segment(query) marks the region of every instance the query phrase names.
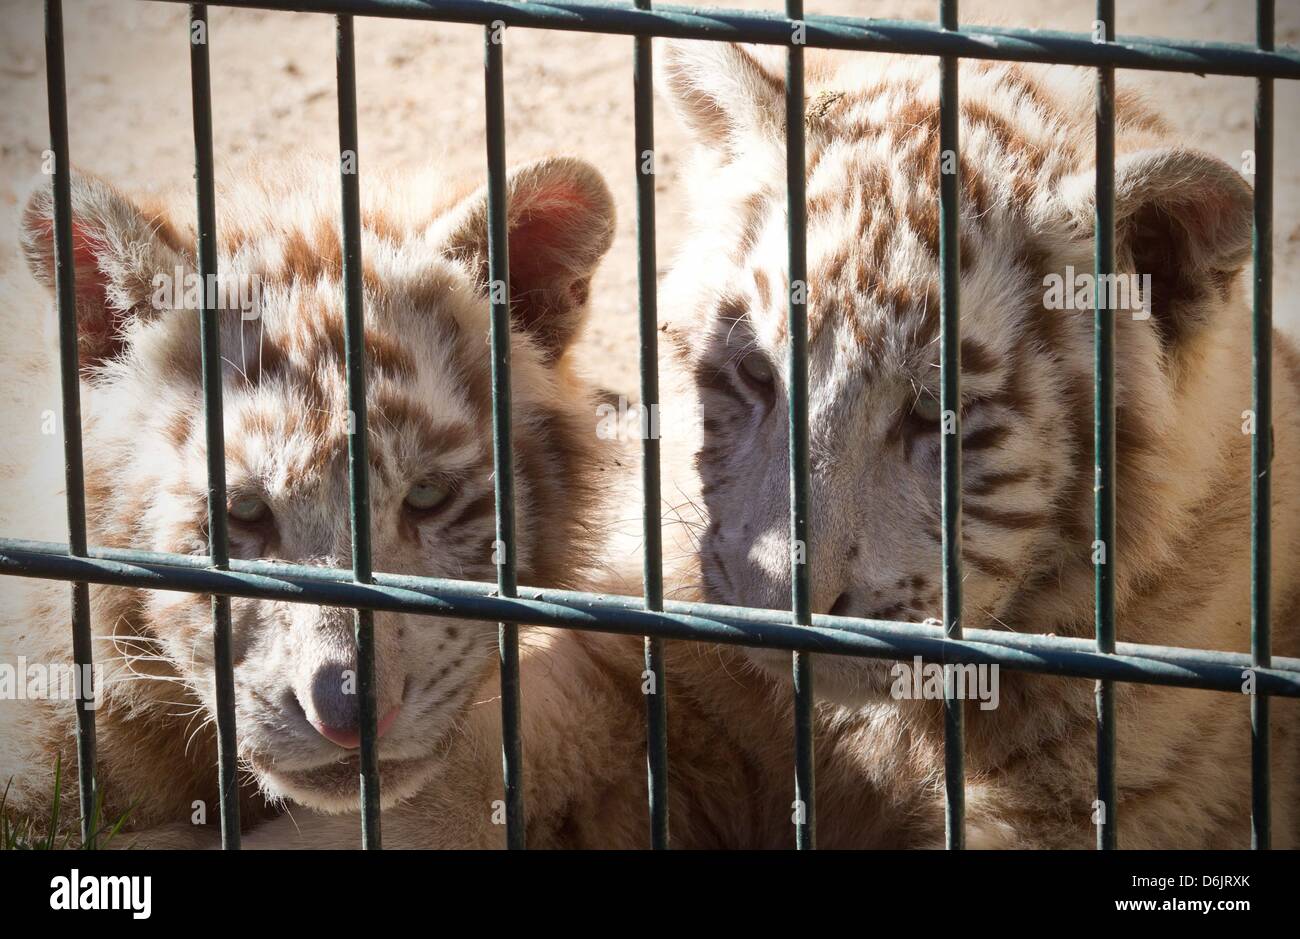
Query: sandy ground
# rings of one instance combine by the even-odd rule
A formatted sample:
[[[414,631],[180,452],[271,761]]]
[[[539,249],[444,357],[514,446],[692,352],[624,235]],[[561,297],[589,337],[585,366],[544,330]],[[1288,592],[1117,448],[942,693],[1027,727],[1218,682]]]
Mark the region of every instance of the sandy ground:
[[[631,39],[518,29],[509,31],[505,57],[508,155],[512,161],[553,151],[583,154],[605,173],[616,194],[620,215],[617,242],[596,283],[593,320],[585,337],[592,374],[611,390],[630,392],[637,386]],[[193,175],[186,7],[134,0],[64,0],[72,155],[75,163],[128,187],[181,183]],[[484,156],[481,28],[477,27],[367,19],[357,21],[362,186],[367,168],[433,160],[452,173],[483,174]],[[215,143],[220,173],[235,173],[251,159],[336,147],[333,23],[329,16],[215,9],[211,9]],[[47,146],[41,4],[35,0],[0,0],[0,280],[24,276],[16,247],[16,218]],[[1126,72],[1123,79],[1145,88],[1188,141],[1237,165],[1252,142],[1253,80]],[[1279,322],[1299,326],[1300,246],[1300,83],[1278,83],[1276,301]],[[1119,33],[1252,42],[1254,5],[1239,0],[1133,0],[1120,4]],[[683,201],[677,179],[686,159],[685,138],[661,100],[657,116],[660,267],[668,265],[682,225]],[[1018,24],[1086,32],[1092,17],[1092,0],[967,1],[961,5],[964,22]],[[821,0],[808,3],[808,12],[934,19],[934,0]],[[1300,1],[1278,3],[1278,43],[1300,41]],[[775,8],[778,0],[728,0],[726,7]]]

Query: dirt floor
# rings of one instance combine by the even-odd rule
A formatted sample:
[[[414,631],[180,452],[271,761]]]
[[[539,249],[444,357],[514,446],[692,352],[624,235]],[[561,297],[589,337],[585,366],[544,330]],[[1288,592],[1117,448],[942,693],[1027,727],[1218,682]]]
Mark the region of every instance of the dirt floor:
[[[512,161],[553,151],[585,155],[605,173],[616,194],[620,216],[617,241],[596,285],[593,321],[586,336],[593,375],[610,389],[629,392],[637,387],[631,50],[630,38],[516,29],[508,33],[505,57],[508,155]],[[131,0],[64,0],[73,162],[128,187],[182,183],[194,172],[185,5]],[[483,175],[484,157],[481,28],[363,18],[357,24],[362,182],[367,168],[433,160],[452,173]],[[336,147],[333,24],[330,16],[213,9],[210,13],[215,139],[220,173],[234,173],[256,157],[279,157],[306,149],[328,151]],[[48,146],[41,4],[35,0],[2,0],[0,9],[0,280],[24,275],[16,246],[17,211],[39,172],[42,151]],[[1189,142],[1240,166],[1242,152],[1252,146],[1253,80],[1125,72],[1172,120]],[[1279,83],[1277,93],[1276,309],[1280,323],[1300,327],[1297,259],[1300,255],[1300,83]],[[1119,5],[1118,33],[1252,42],[1254,5],[1239,0],[1130,0]],[[660,266],[670,263],[685,209],[678,178],[686,156],[684,136],[661,100],[657,116]],[[1088,31],[1093,13],[1092,0],[965,0],[962,20]],[[808,3],[808,12],[932,20],[938,5],[932,0],[821,0]],[[1300,41],[1300,1],[1283,0],[1278,5],[1278,43]],[[775,8],[778,0],[727,0],[726,7]]]

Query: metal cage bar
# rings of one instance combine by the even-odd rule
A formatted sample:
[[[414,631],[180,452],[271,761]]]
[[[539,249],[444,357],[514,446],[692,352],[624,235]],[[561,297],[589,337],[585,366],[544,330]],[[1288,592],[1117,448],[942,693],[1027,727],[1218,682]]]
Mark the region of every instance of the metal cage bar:
[[[1115,566],[1117,561],[1115,539],[1115,314],[1102,299],[1103,291],[1094,291],[1094,494],[1095,538],[1093,549],[1095,588],[1095,630],[1098,652],[1111,654],[1115,647]],[[1114,271],[1114,168],[1115,138],[1114,69],[1109,65],[1099,67],[1096,81],[1095,224],[1095,282],[1103,284]],[[1116,848],[1115,712],[1113,684],[1099,679],[1096,689],[1097,749],[1097,799],[1094,807],[1098,849]],[[1114,39],[1114,0],[1098,0],[1096,22],[1106,43]]]
[[[785,15],[620,3],[463,0],[222,0],[222,6],[336,13],[352,552],[352,571],[228,558],[219,309],[199,309],[208,467],[208,557],[88,546],[81,423],[73,219],[61,0],[45,0],[45,21],[53,202],[52,216],[69,533],[67,545],[0,539],[0,574],[71,581],[74,662],[82,683],[92,662],[89,583],[179,591],[212,596],[223,845],[239,846],[229,599],[235,596],[355,608],[361,702],[363,845],[380,847],[373,611],[388,610],[498,622],[508,846],[525,846],[519,706],[518,622],[645,636],[645,668],[656,684],[647,704],[647,762],[652,845],[668,846],[666,716],[662,642],[681,639],[787,649],[793,653],[797,847],[815,846],[811,653],[996,665],[1035,673],[1093,679],[1097,684],[1098,848],[1116,847],[1114,681],[1240,692],[1243,669],[1252,673],[1252,847],[1270,846],[1269,699],[1271,695],[1300,697],[1300,659],[1273,657],[1270,649],[1273,80],[1300,79],[1300,51],[1274,49],[1274,0],[1256,0],[1257,45],[1114,37],[1114,1],[1097,0],[1100,35],[957,25],[957,0],[940,0],[940,24],[803,15],[802,0],[787,0]],[[1097,301],[1094,312],[1095,636],[1091,641],[961,627],[959,232],[960,186],[957,62],[961,58],[1070,64],[1097,68],[1095,275],[1115,272],[1115,67],[1256,78],[1252,381],[1251,646],[1250,655],[1115,642],[1115,313]],[[944,619],[941,627],[813,614],[810,564],[804,85],[804,46],[940,56],[940,154],[952,154],[952,172],[940,172],[941,404],[953,423],[942,444]],[[786,109],[789,294],[789,443],[792,540],[790,613],[663,599],[657,422],[658,393],[651,36],[754,42],[787,46]],[[508,214],[504,134],[503,27],[511,25],[633,35],[637,180],[645,553],[643,598],[623,598],[517,586],[511,431]],[[374,573],[371,556],[353,14],[484,24],[497,585]],[[204,283],[217,275],[207,5],[189,2],[197,209],[197,266]],[[945,695],[945,824],[949,847],[962,847],[964,812],[961,702]],[[96,799],[94,712],[85,704],[93,690],[78,685],[77,744],[82,839],[93,846]]]
[[[650,37],[638,36],[634,40],[633,67],[637,202],[637,266],[640,355],[644,562],[644,597],[646,610],[658,611],[663,609],[661,489],[658,429],[659,390],[658,369],[657,278],[655,216],[655,163],[652,50]],[[645,637],[645,681],[650,682],[647,697],[647,764],[651,843],[655,850],[669,847],[669,830],[666,677],[662,638]],[[651,0],[635,0],[639,8],[648,9]]]
[[[1252,45],[1164,39],[1160,37],[1127,37],[1123,42],[1095,43],[1090,35],[1056,31],[971,25],[955,33],[925,22],[813,15],[804,18],[804,47],[1074,65],[1092,67],[1104,65],[1132,69],[1293,79],[1300,78],[1300,53],[1293,49],[1265,52]],[[502,0],[222,0],[222,6],[484,24],[496,21],[511,26],[570,31],[742,42],[784,46],[790,45],[790,18],[771,11],[702,10],[686,6],[661,4],[648,11],[622,3]]]
[[[1251,452],[1251,660],[1254,667],[1268,667],[1271,654],[1271,470],[1273,452],[1272,393],[1272,239],[1274,119],[1272,78],[1258,78],[1255,109],[1255,173],[1253,245],[1253,406],[1255,421]],[[1268,849],[1271,843],[1269,699],[1255,693],[1251,697],[1252,757],[1252,795],[1251,842],[1254,849]],[[1274,43],[1274,0],[1257,0],[1257,38],[1260,49],[1271,50]]]
[[[45,35],[48,120],[50,133],[52,202],[51,234],[53,239],[60,362],[61,394],[69,554],[84,557],[88,551],[80,396],[80,377],[73,227],[62,6],[62,0],[45,0]],[[76,743],[81,837],[84,845],[94,848],[97,836],[93,828],[96,799],[96,742],[94,709],[87,706],[94,691],[84,683],[93,680],[93,650],[90,617],[89,584],[78,580],[71,588],[71,620],[73,659],[76,677]]]
[[[958,61],[949,55],[941,58],[939,171],[940,195],[940,227],[939,258],[941,284],[940,305],[941,508],[942,516],[943,617],[945,635],[958,640],[962,637],[961,487],[962,469],[960,354],[960,265],[959,261],[960,173]],[[964,701],[953,694],[952,671],[945,668],[945,827],[947,848],[958,849],[965,847],[964,734]],[[940,14],[944,30],[958,29],[958,0],[941,0]]]
[[[348,403],[347,428],[352,566],[357,583],[368,583],[373,579],[372,560],[364,317],[364,293],[362,260],[354,28],[352,15],[341,15],[336,18],[336,58],[341,206],[341,233],[345,319],[344,342]],[[381,848],[380,779],[377,750],[377,717],[373,610],[357,608],[354,617],[354,636],[357,649],[357,692],[359,699],[360,763],[360,805],[362,816],[362,846],[366,849]]]
[[[496,529],[495,552],[500,596],[515,597],[517,590],[514,477],[511,436],[510,305],[508,242],[508,189],[505,150],[503,55],[504,31],[489,24],[484,31],[484,64],[487,138],[489,289],[491,301],[491,324],[490,329]],[[507,844],[512,850],[526,847],[523,795],[518,630],[517,621],[500,621],[498,643],[501,691],[503,769],[506,809]]]
[[[1242,671],[1252,668],[1249,654],[1117,642],[1114,654],[1099,654],[1094,640],[983,629],[965,629],[961,640],[946,638],[942,626],[813,614],[811,627],[792,624],[790,612],[667,600],[663,612],[646,611],[641,598],[526,587],[516,597],[503,597],[492,584],[376,572],[372,584],[358,584],[349,570],[233,559],[229,571],[213,570],[202,557],[121,549],[90,548],[88,558],[68,554],[68,545],[0,538],[0,574],[193,593],[224,593],[235,596],[342,607],[360,607],[481,621],[513,620],[554,627],[906,661],[918,656],[927,661],[999,666],[1034,673],[1224,691],[1241,695]],[[1273,657],[1269,667],[1254,670],[1258,692],[1300,698],[1300,658]]]
[[[207,494],[209,551],[212,568],[222,570],[229,568],[223,405],[223,367],[220,338],[222,310],[209,307],[207,285],[214,282],[218,274],[218,244],[216,228],[209,58],[210,28],[205,4],[191,5],[189,30],[196,179],[198,273],[205,289],[200,292],[200,327],[208,490]],[[214,631],[213,639],[220,811],[223,848],[238,849],[240,842],[239,802],[230,596],[213,593],[212,604]]]
[[[788,379],[791,563],[791,588],[793,623],[808,626],[812,617],[811,555],[809,513],[809,451],[807,337],[806,194],[803,49],[796,31],[802,27],[803,0],[787,0],[786,12],[791,24],[791,44],[787,50],[785,110],[788,260]],[[816,841],[813,718],[814,697],[812,663],[806,652],[795,651],[792,657],[795,757],[795,824],[797,849],[813,849]]]

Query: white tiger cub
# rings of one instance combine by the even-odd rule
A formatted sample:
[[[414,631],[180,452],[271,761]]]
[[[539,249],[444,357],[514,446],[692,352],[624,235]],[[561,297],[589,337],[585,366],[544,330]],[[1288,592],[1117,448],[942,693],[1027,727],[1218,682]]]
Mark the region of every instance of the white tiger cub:
[[[477,580],[494,579],[494,509],[486,287],[486,189],[454,191],[442,175],[425,172],[364,178],[362,213],[373,554],[375,570]],[[230,301],[220,318],[231,556],[347,568],[350,563],[342,272],[336,169],[323,161],[292,169],[265,166],[218,189],[220,294]],[[93,176],[76,173],[71,180],[90,545],[203,555],[207,551],[205,444],[198,319],[188,286],[194,275],[192,193],[134,199]],[[572,587],[590,566],[587,521],[597,509],[603,458],[591,429],[592,396],[566,355],[586,313],[590,278],[613,238],[614,203],[598,171],[578,159],[548,158],[513,169],[508,186],[512,286],[513,415],[519,513],[536,524],[520,527],[518,566],[523,582]],[[98,781],[107,820],[127,812],[135,830],[189,820],[200,802],[217,815],[211,598],[164,591],[91,586],[94,662],[102,675],[97,719]],[[358,713],[351,611],[235,598],[232,605],[241,814],[247,826],[277,813],[283,798],[324,811],[352,810],[358,793]],[[377,611],[375,628],[381,791],[385,806],[409,796],[437,772],[494,659],[496,626]],[[68,700],[0,700],[0,787],[9,781],[8,810],[47,818],[57,756],[71,776],[74,709]],[[71,655],[68,584],[0,580],[0,663],[67,664]],[[66,539],[56,475],[36,492],[16,481],[39,447],[10,454],[3,521],[6,534]],[[5,408],[15,440],[35,436],[40,407],[57,408],[56,355],[51,348],[7,371],[32,383],[7,389],[23,406]],[[23,244],[31,271],[48,289],[54,280],[49,185],[34,194],[23,216]],[[36,310],[53,316],[50,291],[10,286],[10,329],[27,335]],[[253,316],[232,298],[257,298]]]
[[[1092,635],[1092,317],[1088,303],[1054,310],[1051,275],[1092,272],[1093,89],[1080,70],[963,61],[960,118],[964,624],[1079,637]],[[932,59],[863,54],[843,63],[811,61],[806,115],[813,602],[817,612],[916,622],[940,616],[938,340],[938,67]],[[1150,276],[1147,309],[1118,312],[1118,540],[1107,561],[1116,565],[1118,634],[1121,641],[1245,651],[1249,633],[1249,496],[1250,321],[1240,282],[1251,244],[1252,189],[1230,165],[1177,144],[1163,122],[1132,94],[1117,98],[1116,220],[1119,271]],[[735,45],[670,45],[663,76],[700,152],[690,182],[693,229],[664,293],[679,351],[700,388],[703,436],[698,457],[707,527],[699,545],[706,598],[719,602],[781,608],[789,595],[785,364],[787,291],[783,79],[755,54]],[[1117,686],[1119,804],[1114,811],[1122,847],[1246,847],[1250,841],[1250,732],[1248,696],[1122,683]],[[1084,847],[1094,842],[1095,746],[1093,683],[1002,671],[998,708],[967,707],[968,838],[973,846]],[[941,842],[943,765],[941,702],[893,699],[891,662],[816,657],[816,692],[840,707],[831,724],[847,726],[874,788],[877,844],[932,845]],[[1300,655],[1300,353],[1280,333],[1274,339],[1273,654]],[[1300,718],[1292,699],[1274,699],[1273,733],[1273,843],[1294,846],[1300,834]],[[759,648],[748,659],[783,678],[788,656]]]

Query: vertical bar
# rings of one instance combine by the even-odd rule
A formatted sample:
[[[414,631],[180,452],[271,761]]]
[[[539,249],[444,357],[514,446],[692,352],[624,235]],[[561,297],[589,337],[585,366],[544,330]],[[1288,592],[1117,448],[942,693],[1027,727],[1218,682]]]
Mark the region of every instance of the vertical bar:
[[[655,211],[653,72],[651,36],[634,37],[634,107],[637,174],[637,210],[640,364],[642,412],[642,455],[645,607],[657,612],[663,609],[660,449],[657,431],[659,402]],[[656,637],[645,637],[645,668],[652,692],[647,696],[647,762],[651,844],[655,850],[668,848],[668,797],[667,716],[663,640]],[[650,0],[636,0],[637,9],[650,9]]]
[[[348,399],[348,457],[353,573],[356,582],[367,583],[373,580],[368,469],[368,439],[359,181],[354,32],[352,15],[339,15],[336,19],[337,94],[341,185],[343,265],[345,312],[345,351]],[[373,610],[355,610],[354,632],[358,655],[358,682],[361,754],[360,777],[360,805],[362,812],[362,843],[364,849],[378,849],[382,847],[380,815],[380,782],[378,765]]]
[[[786,111],[789,299],[788,314],[789,348],[789,458],[790,462],[792,607],[795,625],[811,625],[811,554],[809,540],[809,465],[807,323],[805,130],[804,123],[804,51],[794,27],[803,19],[803,0],[786,0],[786,13],[792,28],[792,41],[787,51],[786,88]],[[795,651],[792,656],[794,695],[795,753],[796,847],[801,850],[815,848],[813,704],[813,677],[810,655]]]
[[[960,214],[958,59],[945,55],[941,60],[940,106],[940,233],[939,258],[941,273],[940,316],[941,453],[943,598],[943,619],[947,638],[962,638],[961,488],[962,482],[962,439],[961,435],[959,218]],[[964,849],[964,702],[953,694],[952,669],[945,667],[945,830],[948,849]],[[941,27],[946,30],[958,29],[958,0],[940,0]]]
[[[1098,651],[1108,654],[1115,650],[1115,491],[1114,310],[1107,309],[1104,301],[1095,299],[1094,338],[1094,400],[1095,540],[1101,544],[1095,547],[1095,633]],[[1095,272],[1098,284],[1114,270],[1114,67],[1098,67],[1096,94],[1096,155]],[[1117,845],[1116,832],[1115,723],[1113,682],[1100,679],[1096,684],[1097,752],[1097,848],[1114,849]],[[1114,0],[1098,0],[1096,17],[1107,43],[1114,39]],[[1097,290],[1096,298],[1104,297],[1104,291]]]
[[[1271,469],[1273,442],[1272,419],[1272,232],[1274,130],[1273,119],[1273,79],[1258,78],[1255,111],[1255,146],[1256,166],[1253,236],[1253,407],[1256,419],[1252,445],[1251,529],[1252,563],[1251,628],[1251,654],[1253,667],[1269,667],[1271,660]],[[1257,693],[1251,699],[1252,753],[1252,848],[1264,850],[1271,848],[1269,696]],[[1274,0],[1257,0],[1257,38],[1260,49],[1274,49]]]
[[[190,56],[196,175],[198,272],[204,285],[216,282],[218,246],[216,232],[209,60],[209,27],[206,4],[190,4]],[[200,323],[208,485],[209,550],[213,569],[225,570],[229,568],[222,390],[222,363],[220,343],[220,310],[208,308],[209,290],[200,291]],[[239,812],[230,597],[214,595],[212,599],[214,631],[213,637],[220,806],[223,848],[238,849],[240,842]]]
[[[496,513],[496,555],[499,593],[505,598],[517,595],[514,482],[511,438],[510,313],[507,195],[504,124],[504,87],[502,65],[504,26],[489,24],[485,28],[485,83],[489,218],[488,235],[491,324],[490,338],[493,418],[493,443]],[[507,843],[510,849],[524,849],[526,838],[523,798],[518,635],[518,625],[499,623],[499,659],[501,688],[503,768],[506,801]]]
[[[54,246],[56,297],[58,315],[67,515],[69,534],[69,553],[83,558],[87,553],[87,541],[79,375],[78,335],[75,278],[63,28],[61,0],[45,0],[45,26],[48,115],[53,166],[52,176],[53,206],[52,230]],[[71,615],[73,659],[76,670],[76,729],[81,843],[93,849],[97,836],[92,827],[96,797],[96,750],[95,711],[86,705],[93,699],[92,651],[88,583],[74,582],[71,592]]]

